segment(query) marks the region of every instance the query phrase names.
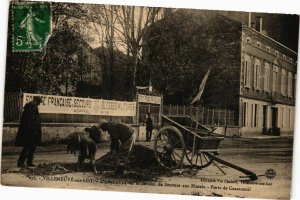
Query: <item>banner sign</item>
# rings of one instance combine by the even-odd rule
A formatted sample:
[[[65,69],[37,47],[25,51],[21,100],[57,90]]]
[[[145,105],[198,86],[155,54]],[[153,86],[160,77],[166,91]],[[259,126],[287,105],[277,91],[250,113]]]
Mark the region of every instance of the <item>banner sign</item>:
[[[42,98],[43,102],[39,106],[39,112],[42,113],[65,114],[73,114],[94,115],[117,116],[136,116],[136,102],[116,101],[110,100],[96,99],[72,97],[37,94],[23,93],[23,106],[28,102],[32,101],[34,96],[38,96]]]
[[[161,97],[157,96],[153,96],[138,94],[138,102],[146,103],[155,104],[159,104],[160,106],[161,102]]]

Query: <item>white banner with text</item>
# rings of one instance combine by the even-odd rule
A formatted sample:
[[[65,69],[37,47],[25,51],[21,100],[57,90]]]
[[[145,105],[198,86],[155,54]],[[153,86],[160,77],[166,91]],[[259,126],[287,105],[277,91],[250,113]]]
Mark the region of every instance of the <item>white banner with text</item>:
[[[65,114],[73,114],[94,115],[117,116],[136,116],[136,102],[116,101],[112,100],[96,99],[87,98],[71,97],[50,95],[23,93],[23,106],[33,100],[33,96],[38,96],[42,98],[43,102],[39,106],[39,112],[42,113]]]
[[[155,104],[159,104],[160,106],[162,99],[161,101],[161,97],[159,96],[154,96],[146,95],[138,94],[138,102],[141,103],[146,103]]]

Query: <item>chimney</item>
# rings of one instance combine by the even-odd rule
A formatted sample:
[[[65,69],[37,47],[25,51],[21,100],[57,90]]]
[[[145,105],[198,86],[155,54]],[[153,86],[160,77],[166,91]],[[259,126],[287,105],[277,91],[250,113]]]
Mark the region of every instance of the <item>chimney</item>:
[[[256,24],[255,28],[258,32],[262,33],[262,17],[260,16],[256,16],[256,23],[254,24]]]
[[[249,12],[248,17],[248,27],[251,28],[251,12]]]

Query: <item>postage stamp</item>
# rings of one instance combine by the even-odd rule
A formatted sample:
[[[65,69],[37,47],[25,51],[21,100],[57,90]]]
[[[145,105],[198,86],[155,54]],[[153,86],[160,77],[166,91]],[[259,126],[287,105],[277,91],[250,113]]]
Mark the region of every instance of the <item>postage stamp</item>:
[[[47,42],[51,33],[51,14],[50,7],[51,9],[50,3],[42,2],[29,2],[25,3],[14,3],[12,7],[12,24],[13,32],[12,37],[13,47],[13,51],[41,51]]]

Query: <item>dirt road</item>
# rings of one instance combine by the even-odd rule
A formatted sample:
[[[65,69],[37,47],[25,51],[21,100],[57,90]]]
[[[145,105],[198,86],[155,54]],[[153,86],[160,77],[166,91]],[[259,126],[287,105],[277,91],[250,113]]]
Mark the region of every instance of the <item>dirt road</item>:
[[[163,173],[159,173],[153,178],[142,179],[151,172],[140,168],[139,177],[131,176],[116,177],[103,173],[96,174],[88,170],[78,171],[72,171],[68,168],[60,174],[52,173],[39,174],[29,173],[31,171],[21,170],[15,166],[18,154],[21,149],[12,147],[4,147],[2,158],[2,185],[12,185],[38,187],[69,188],[135,192],[160,193],[218,196],[246,197],[267,198],[288,199],[290,194],[292,162],[292,148],[293,140],[290,138],[279,138],[281,139],[258,140],[240,139],[242,140],[231,140],[227,139],[221,143],[220,149],[218,157],[255,172],[258,176],[258,180],[254,181],[246,181],[248,178],[240,178],[244,175],[240,172],[222,165],[219,166],[227,174],[223,174],[213,163],[208,167],[201,170],[186,169]],[[63,145],[48,145],[37,150],[35,161],[37,163],[46,163],[45,166],[53,166],[52,170],[62,170],[54,166],[63,166],[67,167],[76,162],[77,157],[66,153]],[[102,156],[108,152],[108,144],[104,144],[100,148],[97,153],[98,158]],[[145,146],[151,150],[153,143],[138,142],[140,145]],[[270,176],[265,176],[267,170],[277,173]],[[51,163],[57,163],[57,165],[51,165]],[[129,169],[128,174],[133,173]],[[152,171],[152,175],[156,173]]]

